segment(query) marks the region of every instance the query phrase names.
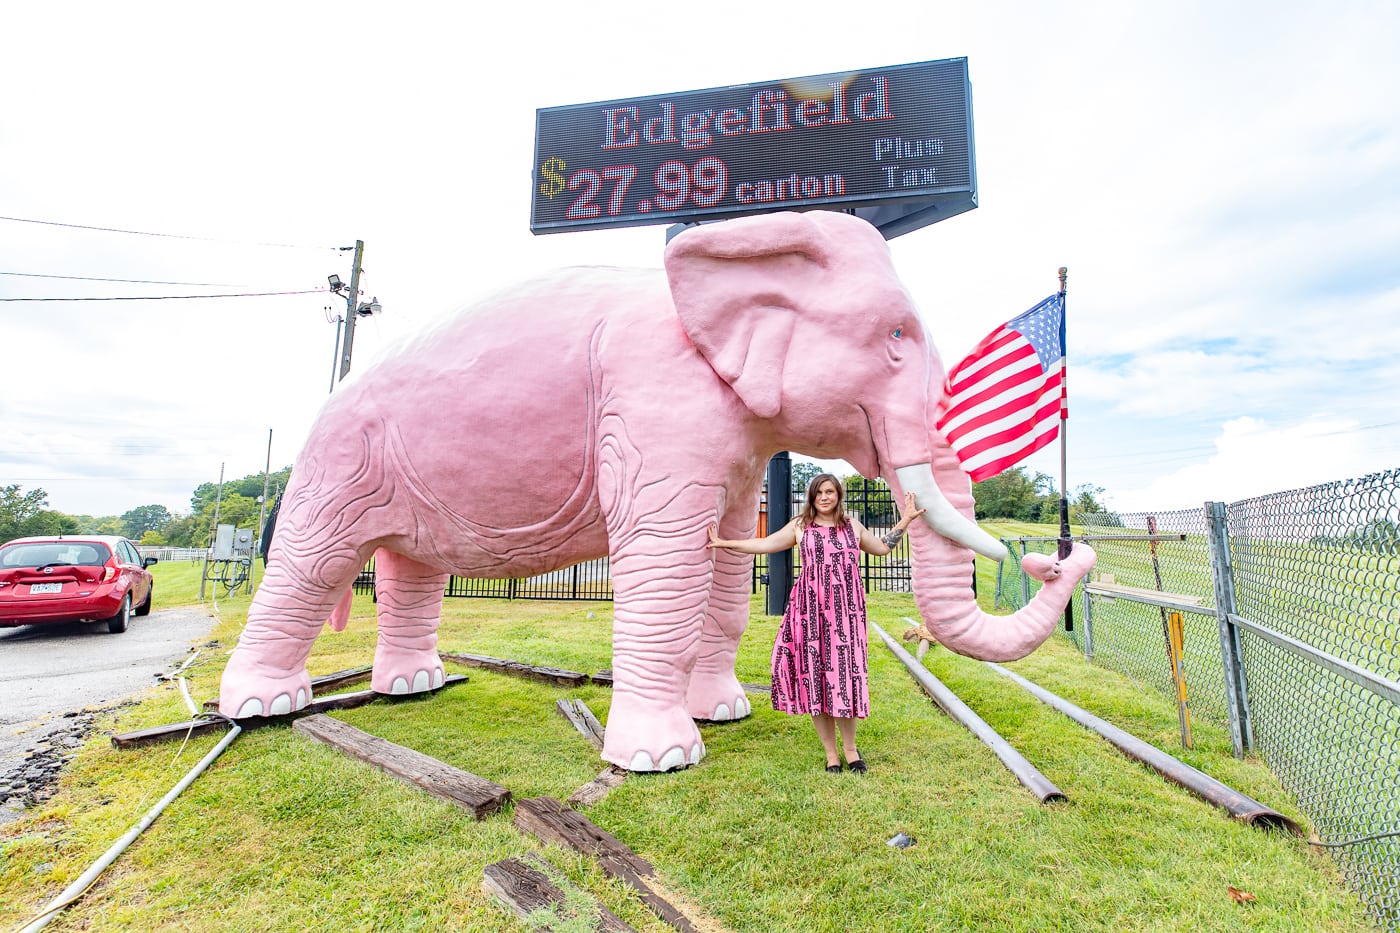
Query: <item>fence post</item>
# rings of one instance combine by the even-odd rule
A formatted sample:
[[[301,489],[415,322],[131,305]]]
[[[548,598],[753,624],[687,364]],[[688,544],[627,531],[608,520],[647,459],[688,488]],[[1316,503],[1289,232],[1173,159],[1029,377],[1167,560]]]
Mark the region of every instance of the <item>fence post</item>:
[[[791,459],[788,451],[780,451],[770,459],[767,470],[767,501],[768,533],[772,534],[786,525],[792,519]],[[785,613],[792,583],[792,550],[785,550],[780,552],[767,555],[768,585],[766,608],[768,615],[781,616]]]
[[[1082,614],[1083,626],[1083,651],[1086,661],[1093,661],[1093,637],[1092,596],[1087,590],[1081,588],[1083,610]]]
[[[1220,641],[1225,688],[1234,756],[1239,759],[1254,749],[1246,680],[1241,655],[1238,630],[1229,617],[1237,614],[1233,573],[1228,536],[1228,517],[1226,504],[1222,502],[1206,502],[1212,577]]]
[[[1000,608],[1003,595],[1003,571],[1006,564],[1006,559],[998,563],[997,567],[995,588],[993,598],[993,608]],[[1009,553],[1014,553],[1012,544],[1008,539],[1002,538],[1001,542],[1006,545]],[[974,580],[976,573],[974,560]]]
[[[1028,605],[1030,601],[1029,584],[1029,578],[1024,569],[1018,560],[1017,566],[1021,581],[1022,600],[1019,608],[1023,608]],[[1023,538],[1020,543],[1022,552],[1020,560],[1023,560],[1028,555],[1028,545]]]

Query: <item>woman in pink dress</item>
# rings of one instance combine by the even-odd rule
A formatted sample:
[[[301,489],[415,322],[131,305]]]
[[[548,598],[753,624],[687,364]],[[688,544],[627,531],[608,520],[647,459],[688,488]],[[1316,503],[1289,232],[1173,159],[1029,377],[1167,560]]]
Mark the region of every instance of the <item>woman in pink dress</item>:
[[[711,526],[709,546],[752,554],[775,553],[799,545],[801,570],[791,592],[772,655],[772,701],[775,709],[792,714],[810,714],[826,753],[826,772],[841,772],[842,753],[851,772],[865,773],[868,769],[855,744],[856,721],[869,714],[866,609],[859,560],[861,550],[876,556],[889,554],[912,520],[922,514],[912,493],[906,494],[900,520],[891,532],[880,539],[843,510],[843,485],[833,474],[823,473],[809,483],[804,510],[787,525],[767,537],[731,541],[718,539],[717,527]]]

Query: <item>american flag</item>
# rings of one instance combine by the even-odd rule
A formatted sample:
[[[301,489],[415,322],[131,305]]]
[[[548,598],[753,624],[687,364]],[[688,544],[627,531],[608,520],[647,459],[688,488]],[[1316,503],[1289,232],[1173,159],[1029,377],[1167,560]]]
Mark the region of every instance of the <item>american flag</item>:
[[[993,331],[979,343],[972,353],[949,372],[934,423],[952,447],[974,483],[999,474],[1053,441],[1058,436],[1060,420],[1067,416],[1063,374],[1063,296],[1057,293]]]

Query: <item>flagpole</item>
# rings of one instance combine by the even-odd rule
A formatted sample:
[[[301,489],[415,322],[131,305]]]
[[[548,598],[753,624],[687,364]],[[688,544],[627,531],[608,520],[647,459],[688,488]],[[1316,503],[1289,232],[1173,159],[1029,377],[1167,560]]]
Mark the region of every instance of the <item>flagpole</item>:
[[[1069,507],[1067,494],[1067,363],[1066,327],[1067,311],[1066,305],[1067,279],[1067,267],[1060,267],[1058,271],[1060,286],[1059,294],[1060,304],[1061,386],[1061,399],[1059,432],[1061,464],[1060,533],[1057,551],[1058,558],[1062,560],[1069,556],[1072,546],[1069,519]],[[1064,628],[1066,632],[1073,632],[1073,620],[1072,601],[1066,603],[1064,614]]]

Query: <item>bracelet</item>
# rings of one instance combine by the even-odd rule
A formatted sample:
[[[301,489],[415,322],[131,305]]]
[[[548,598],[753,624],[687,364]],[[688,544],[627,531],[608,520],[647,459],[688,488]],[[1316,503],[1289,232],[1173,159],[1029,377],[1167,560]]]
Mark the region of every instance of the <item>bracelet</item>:
[[[892,548],[897,544],[904,534],[904,529],[896,527],[888,534],[880,539],[887,547]]]

